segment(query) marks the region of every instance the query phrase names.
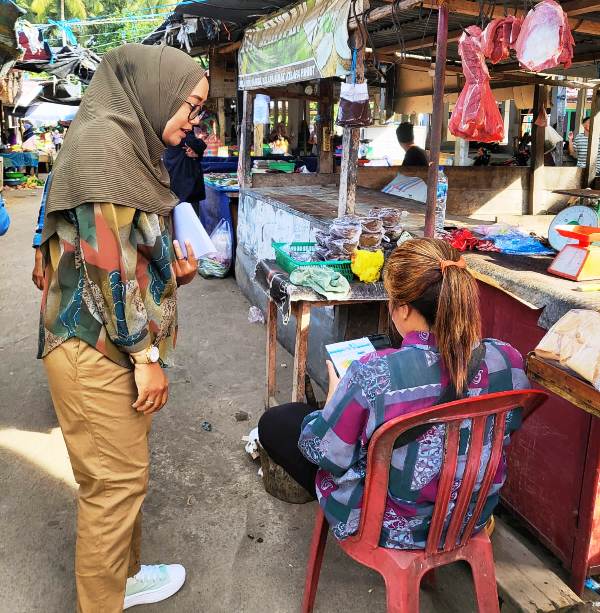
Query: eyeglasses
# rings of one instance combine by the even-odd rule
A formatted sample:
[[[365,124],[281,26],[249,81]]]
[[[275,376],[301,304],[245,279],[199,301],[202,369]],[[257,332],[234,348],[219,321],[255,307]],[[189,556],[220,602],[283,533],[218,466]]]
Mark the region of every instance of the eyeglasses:
[[[202,108],[202,103],[194,104],[186,100],[185,103],[189,105],[191,109],[188,118],[190,122],[198,118],[201,120],[207,116],[207,110]]]

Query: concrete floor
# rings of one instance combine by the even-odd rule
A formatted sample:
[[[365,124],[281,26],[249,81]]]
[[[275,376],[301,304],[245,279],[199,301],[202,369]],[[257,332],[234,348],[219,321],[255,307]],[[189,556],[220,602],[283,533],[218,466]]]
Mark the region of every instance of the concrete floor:
[[[255,466],[244,452],[241,438],[255,424],[262,410],[264,375],[264,326],[247,323],[248,306],[233,279],[207,281],[199,279],[180,292],[180,325],[176,367],[170,370],[171,394],[169,405],[155,419],[152,437],[152,478],[145,506],[144,563],[179,562],[186,566],[189,578],[181,591],[170,600],[139,611],[193,613],[291,613],[299,611],[314,505],[291,506],[265,494]],[[35,358],[40,294],[30,281],[33,256],[31,241],[41,191],[4,192],[13,224],[0,245],[0,613],[66,613],[75,610],[73,573],[76,488],[51,403],[42,366]],[[385,612],[385,589],[378,575],[346,558],[333,542],[329,542],[315,610],[330,613]],[[440,572],[436,591],[421,590],[421,612],[467,613],[474,610],[471,584],[466,569],[453,566]],[[286,397],[290,369],[281,369],[282,399]],[[240,409],[251,413],[250,422],[235,422],[234,413]],[[291,356],[281,353],[279,362],[291,365]],[[212,433],[200,427],[204,419],[212,423]]]

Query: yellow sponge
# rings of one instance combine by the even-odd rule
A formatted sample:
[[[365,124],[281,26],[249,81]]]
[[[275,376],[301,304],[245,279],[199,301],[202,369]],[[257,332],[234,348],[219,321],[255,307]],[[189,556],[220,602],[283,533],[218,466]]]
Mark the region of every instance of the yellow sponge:
[[[352,271],[361,281],[369,283],[375,282],[379,280],[384,262],[383,250],[378,250],[373,252],[364,250],[356,250],[352,257],[352,262],[351,267]]]

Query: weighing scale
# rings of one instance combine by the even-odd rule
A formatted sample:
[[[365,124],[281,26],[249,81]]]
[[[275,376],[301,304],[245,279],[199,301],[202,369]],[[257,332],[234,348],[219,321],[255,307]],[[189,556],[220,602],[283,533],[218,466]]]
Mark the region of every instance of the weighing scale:
[[[572,280],[579,281],[596,280],[600,279],[600,246],[591,244],[600,241],[600,228],[591,226],[573,225],[554,226],[555,231],[562,237],[575,240],[576,244],[565,244],[548,269],[549,273]]]
[[[577,226],[598,227],[600,224],[598,211],[594,208],[584,205],[576,205],[565,208],[553,218],[548,230],[548,240],[553,249],[560,251],[568,244],[576,244],[577,241],[559,233],[556,228],[563,226]]]

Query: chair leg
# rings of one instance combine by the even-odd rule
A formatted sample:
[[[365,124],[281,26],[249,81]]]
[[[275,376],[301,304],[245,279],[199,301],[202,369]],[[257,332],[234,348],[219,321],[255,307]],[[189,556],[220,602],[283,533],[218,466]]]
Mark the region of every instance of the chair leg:
[[[500,609],[495,574],[495,567],[491,543],[486,546],[477,549],[477,556],[468,561],[471,567],[474,584],[476,600],[479,613],[500,613]]]
[[[328,524],[321,508],[319,508],[316,516],[311,543],[305,581],[305,585],[301,611],[304,613],[312,613],[316,596],[322,562],[328,534]]]
[[[384,576],[386,587],[387,613],[419,613],[419,600],[420,580],[418,576],[411,571],[411,569],[407,569],[400,572],[395,572],[388,576]]]

